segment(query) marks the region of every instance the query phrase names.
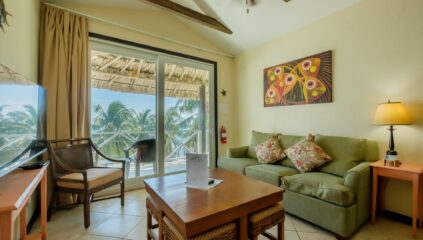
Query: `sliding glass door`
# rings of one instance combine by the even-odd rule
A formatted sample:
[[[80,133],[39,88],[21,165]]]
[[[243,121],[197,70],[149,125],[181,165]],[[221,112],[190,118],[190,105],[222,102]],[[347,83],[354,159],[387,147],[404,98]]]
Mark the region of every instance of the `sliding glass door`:
[[[185,157],[186,153],[207,153],[210,157],[211,166],[214,166],[215,157],[214,122],[214,65],[150,51],[131,46],[92,39],[90,43],[91,77],[91,135],[94,141],[105,154],[113,158],[127,159],[127,173],[128,183],[140,183],[142,178],[184,171],[186,167]],[[95,155],[96,165],[115,165]]]
[[[214,155],[214,141],[212,137],[214,119],[210,120],[210,116],[214,116],[214,114],[210,114],[210,105],[214,102],[210,95],[210,79],[214,79],[212,69],[210,65],[179,58],[171,57],[161,57],[159,63],[164,69],[164,150],[164,173],[171,173],[186,170],[186,153],[204,153]]]
[[[130,179],[144,176],[155,175],[157,171],[156,143],[157,133],[156,111],[157,101],[156,93],[157,73],[157,57],[152,54],[145,53],[129,47],[120,46],[97,42],[91,42],[91,49],[90,53],[91,67],[91,136],[101,151],[111,158],[127,160],[127,166],[126,177]],[[116,165],[95,155],[96,164],[101,166]]]

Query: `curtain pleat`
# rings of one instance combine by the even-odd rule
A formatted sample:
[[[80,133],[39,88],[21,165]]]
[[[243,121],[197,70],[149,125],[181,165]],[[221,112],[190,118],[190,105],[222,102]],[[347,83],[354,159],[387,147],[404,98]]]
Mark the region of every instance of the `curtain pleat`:
[[[89,137],[88,88],[88,19],[82,16],[77,15],[50,6],[46,6],[43,10],[41,45],[40,49],[41,53],[40,65],[40,83],[47,91],[47,139],[51,140],[56,139],[64,139],[85,137]],[[77,199],[77,195],[71,195],[67,194],[60,196],[60,204],[65,204],[74,203]],[[51,195],[52,188],[49,189]]]

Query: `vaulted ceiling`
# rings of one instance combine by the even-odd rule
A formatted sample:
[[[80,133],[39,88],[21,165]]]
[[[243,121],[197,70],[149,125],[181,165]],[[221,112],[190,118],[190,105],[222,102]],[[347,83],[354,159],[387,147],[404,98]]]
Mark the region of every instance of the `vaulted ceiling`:
[[[291,0],[288,4],[281,0],[254,0],[255,4],[249,7],[249,12],[247,15],[245,0],[172,0],[175,2],[199,12],[215,18],[234,32],[231,35],[223,33],[182,17],[169,13],[190,28],[211,41],[226,52],[235,55],[239,54],[258,45],[269,41],[279,36],[284,35],[324,17],[349,6],[360,0]],[[137,9],[144,11],[166,11],[152,4],[142,0],[49,0],[49,2],[58,3],[73,3],[125,9]]]

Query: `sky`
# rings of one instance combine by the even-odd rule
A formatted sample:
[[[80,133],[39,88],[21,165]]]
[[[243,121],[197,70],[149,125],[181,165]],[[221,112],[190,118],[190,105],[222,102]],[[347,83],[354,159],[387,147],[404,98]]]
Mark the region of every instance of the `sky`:
[[[22,105],[32,105],[36,109],[37,104],[38,100],[38,85],[27,85],[5,84],[0,84],[0,106],[7,105],[7,106],[3,111],[4,115],[11,111],[22,110]]]
[[[126,93],[102,89],[92,88],[91,95],[91,102],[92,106],[99,104],[105,109],[113,101],[119,100],[128,107],[138,112],[144,111],[147,109],[152,109],[155,113],[156,105],[156,97],[153,95]],[[3,112],[5,114],[10,111],[21,110],[23,105],[31,105],[36,106],[38,94],[35,86],[13,85],[10,84],[6,85],[0,85],[0,106],[7,105]],[[175,105],[177,101],[177,98],[165,98],[165,110]]]

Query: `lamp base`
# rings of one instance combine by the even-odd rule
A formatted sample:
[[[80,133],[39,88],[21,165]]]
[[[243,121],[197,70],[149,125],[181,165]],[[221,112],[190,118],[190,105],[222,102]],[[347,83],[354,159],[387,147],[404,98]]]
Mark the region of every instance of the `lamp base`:
[[[384,166],[395,167],[400,167],[402,163],[398,160],[392,161],[390,161],[384,160]]]
[[[399,167],[401,164],[402,163],[398,160],[398,156],[396,151],[392,149],[387,151],[385,156],[384,163],[385,166],[395,167]]]
[[[389,150],[386,152],[385,159],[388,161],[393,161],[397,160],[398,157],[396,156],[398,156],[396,151],[394,150]]]

